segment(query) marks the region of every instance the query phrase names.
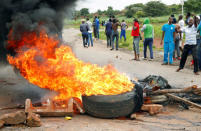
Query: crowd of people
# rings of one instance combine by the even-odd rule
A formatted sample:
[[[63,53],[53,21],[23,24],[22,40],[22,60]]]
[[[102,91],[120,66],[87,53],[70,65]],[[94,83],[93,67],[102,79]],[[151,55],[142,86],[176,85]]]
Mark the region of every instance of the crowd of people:
[[[173,14],[169,18],[168,23],[163,25],[161,31],[162,29],[162,35],[161,44],[164,48],[164,54],[163,61],[162,65],[173,65],[174,60],[180,60],[180,64],[178,69],[176,71],[178,72],[184,68],[188,55],[193,55],[192,65],[194,65],[194,73],[198,76],[201,69],[201,19],[200,21],[201,16],[192,15],[189,13],[187,13],[185,22],[182,15],[179,16],[178,21]],[[154,35],[154,28],[152,24],[150,24],[150,18],[145,18],[142,27],[137,18],[134,18],[131,35],[133,37],[133,41],[134,59],[133,60],[140,61],[140,48],[139,44],[142,39],[141,34],[145,35],[144,36],[143,44],[144,46],[144,59],[147,60],[147,47],[149,47],[150,56],[149,61],[154,59],[153,49]],[[128,26],[124,19],[121,23],[120,21],[113,16],[111,16],[107,22],[102,22],[102,25],[105,26],[105,33],[107,40],[107,46],[110,50],[119,49],[119,38],[121,41],[123,37],[126,42],[126,31],[128,28]],[[99,38],[100,22],[98,17],[96,16],[93,21],[93,24],[87,17],[87,22],[83,19],[79,29],[82,33],[83,42],[83,46],[87,48],[93,45],[92,33],[94,33],[95,40],[98,40]],[[120,34],[118,28],[118,27],[122,28]],[[185,41],[183,44],[184,38],[185,33]],[[181,54],[182,51],[182,56]]]

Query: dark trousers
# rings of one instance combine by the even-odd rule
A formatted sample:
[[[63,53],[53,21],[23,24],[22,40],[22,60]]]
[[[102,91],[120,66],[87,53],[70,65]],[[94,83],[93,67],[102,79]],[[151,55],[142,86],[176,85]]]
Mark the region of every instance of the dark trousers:
[[[116,48],[118,51],[118,47],[119,43],[118,44],[119,36],[119,32],[118,31],[114,31],[112,37],[112,49],[114,49],[114,43],[116,38]]]
[[[153,38],[145,38],[144,43],[144,58],[147,58],[147,46],[149,46],[150,56],[151,59],[153,59]]]
[[[194,73],[198,72],[198,66],[197,51],[197,46],[195,45],[185,45],[184,48],[182,55],[182,57],[180,63],[180,69],[183,69],[185,65],[186,61],[190,51],[192,52],[192,54],[194,62]]]
[[[173,58],[176,58],[176,51],[177,53],[177,58],[181,57],[180,56],[180,52],[179,45],[180,43],[179,42],[181,41],[177,40],[175,42],[175,48],[173,56]]]
[[[111,47],[112,45],[112,34],[106,34],[107,38],[107,47]]]
[[[87,44],[88,42],[88,33],[82,33],[83,43],[84,48]]]

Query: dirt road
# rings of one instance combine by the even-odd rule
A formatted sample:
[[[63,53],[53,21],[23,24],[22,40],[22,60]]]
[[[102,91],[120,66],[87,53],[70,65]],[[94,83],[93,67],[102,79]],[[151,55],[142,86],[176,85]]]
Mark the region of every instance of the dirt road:
[[[1,129],[4,131],[16,130],[23,131],[67,131],[133,131],[165,131],[178,130],[197,131],[201,131],[201,111],[194,108],[192,108],[189,110],[180,110],[183,108],[178,108],[178,106],[169,106],[164,108],[164,112],[156,116],[150,116],[146,113],[137,114],[137,120],[132,121],[124,119],[124,120],[115,119],[113,120],[108,120],[95,118],[85,115],[75,115],[72,120],[68,121],[63,118],[42,118],[43,126],[38,128],[16,127],[8,127]],[[63,35],[65,42],[71,45],[77,57],[84,61],[103,66],[107,64],[113,64],[120,72],[125,73],[131,78],[136,77],[140,79],[152,74],[164,76],[171,84],[178,88],[181,88],[196,84],[201,86],[201,76],[194,76],[191,70],[186,69],[179,73],[175,73],[176,67],[170,66],[161,66],[161,63],[156,62],[144,61],[137,62],[129,60],[132,59],[132,52],[122,51],[120,48],[120,51],[110,51],[108,48],[107,50],[105,41],[96,41],[93,48],[83,48],[81,39],[78,35],[79,31],[75,29],[65,29]],[[0,106],[12,104],[13,101],[22,100],[28,97],[34,98],[38,100],[46,94],[49,94],[49,92],[36,87],[31,85],[22,78],[16,75],[15,74],[10,66],[2,67],[0,73]],[[2,114],[1,110],[0,114]]]
[[[106,47],[106,41],[98,40],[100,41],[95,41],[94,46],[93,48],[83,48],[81,38],[77,35],[80,33],[78,30],[72,29],[66,29],[68,30],[64,30],[64,34],[63,37],[65,41],[69,44],[69,43],[73,46],[73,50],[77,57],[84,61],[103,66],[107,64],[113,64],[120,72],[125,73],[131,78],[137,77],[139,79],[145,78],[149,75],[160,75],[164,77],[168,80],[170,84],[178,88],[181,88],[193,85],[197,85],[201,86],[201,76],[196,76],[194,75],[192,70],[186,69],[185,69],[178,73],[175,72],[178,67],[174,66],[162,66],[161,63],[152,61],[144,61],[142,60],[138,62],[136,61],[130,61],[133,57],[133,53],[130,51],[126,51],[123,49],[118,50],[120,51],[110,51],[110,49]]]

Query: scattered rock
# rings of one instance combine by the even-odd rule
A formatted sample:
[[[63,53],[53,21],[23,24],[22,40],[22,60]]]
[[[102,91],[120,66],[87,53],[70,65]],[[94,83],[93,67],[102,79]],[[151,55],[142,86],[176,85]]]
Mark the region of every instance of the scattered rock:
[[[28,113],[27,120],[27,121],[26,125],[30,127],[39,127],[43,124],[41,124],[40,115],[33,113]]]
[[[148,111],[150,115],[155,115],[161,112],[162,112],[163,108],[163,106],[162,105],[154,104],[146,104],[148,105],[143,105],[141,109],[143,111]]]
[[[4,121],[6,125],[15,125],[24,123],[26,120],[26,115],[24,111],[17,111],[17,112],[5,114],[0,117],[0,120]]]
[[[0,120],[0,129],[3,128],[5,122],[2,120]]]
[[[135,114],[133,114],[130,116],[131,120],[136,120],[137,119],[137,115]]]

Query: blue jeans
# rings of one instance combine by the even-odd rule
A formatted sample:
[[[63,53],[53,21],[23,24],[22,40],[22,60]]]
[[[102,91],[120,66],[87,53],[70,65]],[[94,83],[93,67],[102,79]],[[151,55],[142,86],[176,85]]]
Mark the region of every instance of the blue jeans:
[[[114,31],[112,37],[112,49],[114,49],[114,43],[116,38],[116,50],[118,50],[118,46],[119,42],[118,44],[119,36],[119,32],[118,31]]]
[[[93,47],[93,44],[92,33],[88,33],[88,48],[90,46],[90,42],[92,47]]]
[[[153,59],[153,49],[152,44],[153,46],[153,38],[145,38],[144,43],[144,58],[147,58],[147,46],[149,46],[150,56],[151,59]]]
[[[197,39],[197,49],[198,63],[199,68],[201,71],[201,38],[199,39]]]
[[[169,57],[169,64],[173,64],[173,57],[174,49],[175,45],[174,47],[174,42],[165,42],[164,45],[164,63],[168,63],[168,55]]]
[[[124,41],[126,41],[126,30],[121,30],[120,39],[122,39],[122,35],[124,37]]]

